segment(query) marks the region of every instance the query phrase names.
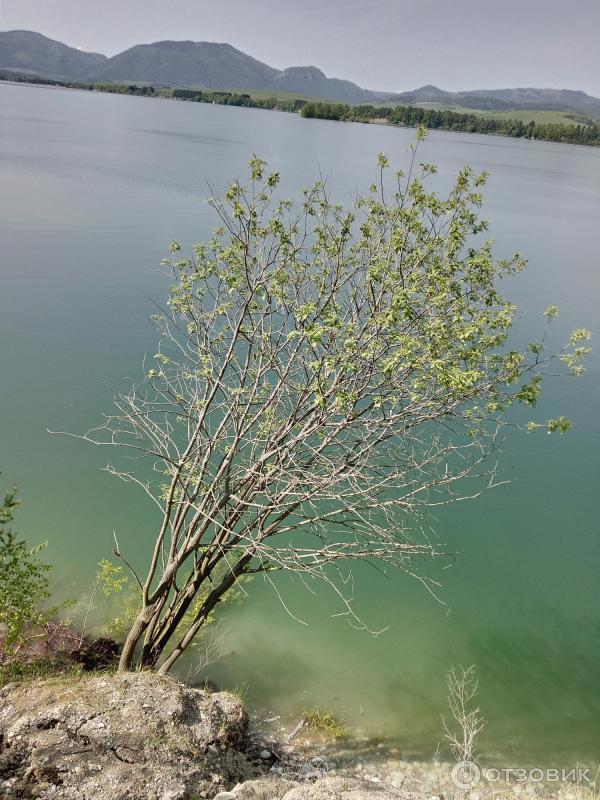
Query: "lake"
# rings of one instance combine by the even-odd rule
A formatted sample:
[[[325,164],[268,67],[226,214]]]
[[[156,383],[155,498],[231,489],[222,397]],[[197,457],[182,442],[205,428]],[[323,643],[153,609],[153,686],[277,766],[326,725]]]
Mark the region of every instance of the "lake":
[[[394,166],[407,166],[414,130],[308,120],[290,114],[78,91],[0,84],[0,466],[3,482],[18,482],[23,502],[15,528],[32,543],[47,541],[57,594],[73,596],[91,583],[98,560],[111,557],[114,530],[124,553],[143,564],[157,524],[143,498],[99,469],[111,455],[76,440],[48,434],[47,429],[82,432],[97,421],[126,376],[140,376],[144,355],[155,353],[155,334],[147,319],[168,290],[158,265],[174,238],[187,246],[208,237],[217,220],[204,200],[210,188],[223,189],[232,177],[244,177],[248,159],[255,152],[281,173],[284,191],[292,196],[323,173],[340,199],[370,185],[379,151],[386,152]],[[488,759],[563,767],[600,760],[600,402],[600,360],[595,352],[584,380],[554,380],[536,413],[542,420],[564,414],[574,422],[568,436],[514,435],[506,445],[501,461],[511,482],[474,501],[445,509],[436,520],[437,537],[457,556],[451,569],[429,571],[443,582],[436,599],[417,582],[400,574],[386,579],[371,571],[357,570],[356,608],[371,628],[387,630],[376,638],[331,615],[339,609],[323,587],[315,597],[291,580],[280,580],[279,590],[291,612],[308,624],[291,619],[270,586],[256,579],[249,587],[249,598],[226,612],[227,656],[207,673],[222,686],[246,686],[251,703],[293,719],[308,708],[332,709],[368,733],[391,737],[414,756],[431,757],[440,739],[446,675],[452,664],[478,665],[481,708],[488,724],[481,745]],[[455,133],[431,132],[419,157],[440,167],[434,183],[443,191],[463,164],[491,172],[484,208],[500,255],[523,251],[530,267],[504,287],[522,313],[515,332],[518,341],[542,328],[542,311],[552,302],[561,308],[552,339],[556,347],[575,326],[600,331],[600,149]]]

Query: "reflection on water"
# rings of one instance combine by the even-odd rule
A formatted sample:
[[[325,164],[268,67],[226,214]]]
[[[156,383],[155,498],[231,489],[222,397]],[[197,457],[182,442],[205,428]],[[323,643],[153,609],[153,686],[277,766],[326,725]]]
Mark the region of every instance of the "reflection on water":
[[[344,199],[371,182],[378,152],[386,151],[395,165],[406,166],[414,131],[301,119],[296,115],[89,93],[0,85],[0,470],[19,483],[24,502],[17,527],[32,543],[48,540],[59,588],[67,594],[90,582],[98,561],[111,555],[114,529],[124,552],[138,565],[145,563],[156,520],[141,496],[99,471],[107,453],[47,434],[47,429],[83,431],[96,422],[125,375],[140,375],[143,354],[155,352],[154,330],[145,321],[167,290],[157,265],[173,239],[188,245],[208,237],[216,219],[203,201],[209,184],[222,189],[232,177],[243,177],[249,157],[256,152],[281,173],[283,193],[293,197],[323,172],[335,196]],[[596,756],[600,733],[598,666],[600,654],[600,534],[598,516],[600,362],[596,351],[583,383],[556,382],[536,411],[543,420],[564,414],[574,421],[573,431],[566,437],[528,436],[508,440],[501,465],[514,481],[473,502],[441,510],[435,525],[440,539],[457,557],[452,569],[430,568],[443,583],[439,603],[416,582],[398,574],[385,581],[373,571],[357,568],[357,609],[371,629],[388,629],[375,639],[332,616],[339,609],[322,587],[314,597],[293,581],[281,578],[278,587],[289,608],[310,624],[301,626],[285,613],[270,586],[254,581],[247,601],[226,611],[229,655],[210,674],[221,685],[246,685],[254,702],[296,716],[303,708],[330,707],[366,730],[396,738],[410,751],[431,756],[440,740],[446,675],[452,664],[477,664],[481,682],[481,709],[488,722],[483,742],[487,753],[523,759],[569,762]],[[600,150],[434,131],[423,144],[422,160],[440,165],[435,185],[443,191],[464,163],[492,172],[484,209],[502,256],[523,250],[529,259],[529,270],[503,287],[526,314],[519,322],[517,336],[528,341],[540,331],[540,312],[552,302],[560,305],[553,346],[579,325],[600,331],[600,272],[596,237],[600,215]]]
[[[235,139],[205,136],[199,133],[191,133],[183,131],[154,129],[148,128],[131,128],[130,130],[135,133],[147,134],[159,136],[169,137],[199,144],[206,144],[220,146],[224,147],[230,144],[243,144],[243,141]]]

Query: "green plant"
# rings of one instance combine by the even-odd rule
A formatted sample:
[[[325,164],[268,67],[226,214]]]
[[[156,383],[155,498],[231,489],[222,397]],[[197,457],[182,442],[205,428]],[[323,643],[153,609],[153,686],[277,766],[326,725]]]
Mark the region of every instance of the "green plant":
[[[348,729],[341,718],[332,711],[327,709],[321,710],[318,706],[304,714],[304,730],[322,734],[333,739],[343,738],[348,736]]]
[[[95,587],[99,588],[108,606],[106,610],[106,618],[101,627],[101,634],[109,637],[118,642],[122,642],[140,610],[140,603],[139,594],[129,580],[121,565],[116,565],[106,559],[99,562],[96,578]]]
[[[10,526],[19,503],[15,488],[5,493],[0,509],[0,665],[5,664],[16,656],[16,655],[36,633],[37,627],[45,623],[49,612],[43,609],[50,595],[48,577],[50,567],[38,558],[45,545],[29,548],[24,541],[19,540]]]
[[[249,687],[248,683],[244,681],[238,684],[232,688],[227,690],[232,694],[244,705],[246,705],[248,699],[249,691]]]

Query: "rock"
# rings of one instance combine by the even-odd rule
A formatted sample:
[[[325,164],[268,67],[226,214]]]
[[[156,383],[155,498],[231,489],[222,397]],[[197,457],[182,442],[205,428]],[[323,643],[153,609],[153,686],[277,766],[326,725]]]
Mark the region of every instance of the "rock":
[[[378,785],[369,784],[355,779],[335,776],[337,777],[326,777],[313,783],[296,784],[277,778],[268,778],[261,780],[247,782],[238,787],[232,792],[237,800],[424,800],[424,795],[414,794],[405,791],[387,790]]]
[[[321,770],[313,769],[309,767],[303,767],[300,773],[300,776],[303,780],[310,781],[316,780],[321,778],[325,775]]]
[[[261,779],[247,781],[235,787],[232,792],[236,800],[278,800],[297,784],[278,778],[270,777]]]
[[[268,760],[272,757],[272,753],[267,749],[263,749],[260,753],[260,758],[264,760]]]
[[[81,677],[7,686],[0,690],[0,797],[7,800],[26,797],[67,800],[138,800],[186,800],[193,796],[212,797],[237,781],[257,774],[240,748],[246,732],[247,718],[239,699],[225,692],[214,693],[188,688],[171,678],[149,673],[126,673],[99,677]]]
[[[405,774],[398,770],[394,770],[389,773],[389,779],[391,783],[394,787],[398,788],[402,786],[406,778]]]

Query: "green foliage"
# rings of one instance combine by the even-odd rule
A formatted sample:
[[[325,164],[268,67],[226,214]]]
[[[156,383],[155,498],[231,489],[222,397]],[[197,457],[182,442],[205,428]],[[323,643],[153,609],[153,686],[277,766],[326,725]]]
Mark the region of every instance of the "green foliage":
[[[517,388],[509,389],[539,364],[545,342],[532,342],[528,349],[536,358],[529,364],[525,353],[504,349],[516,309],[497,292],[496,280],[522,270],[526,261],[518,254],[509,260],[494,261],[491,240],[476,248],[467,246],[469,236],[483,233],[488,226],[478,215],[487,174],[476,175],[468,166],[460,172],[448,199],[426,190],[424,179],[436,171],[433,165],[421,164],[421,175],[398,187],[391,200],[383,195],[383,174],[389,167],[388,157],[380,153],[378,161],[381,177],[371,188],[371,195],[358,200],[354,213],[330,204],[321,183],[305,192],[304,211],[315,220],[315,239],[311,249],[312,267],[296,260],[295,240],[300,228],[283,224],[289,201],[280,202],[270,219],[264,218],[280,176],[266,174],[266,164],[255,156],[249,164],[253,186],[249,195],[236,181],[230,186],[220,213],[248,226],[257,242],[275,240],[285,266],[264,275],[264,285],[254,300],[257,313],[269,302],[294,318],[288,339],[304,337],[316,353],[312,370],[320,375],[313,396],[317,404],[340,412],[357,405],[357,393],[340,388],[331,394],[327,387],[339,383],[340,374],[353,375],[357,361],[369,359],[378,353],[381,381],[392,385],[399,375],[410,376],[403,389],[410,387],[405,399],[418,403],[441,388],[454,403],[471,402],[485,393],[488,410],[503,411],[514,400],[534,406],[541,392],[542,376],[537,373]],[[173,264],[177,279],[169,302],[175,313],[186,316],[206,290],[207,281],[216,280],[226,288],[228,301],[214,307],[210,317],[228,319],[248,288],[244,278],[247,255],[242,243],[227,239],[225,229],[219,229],[210,243],[211,256],[199,245],[196,260],[183,259]],[[352,282],[352,293],[359,302],[371,291],[383,301],[359,319],[338,307],[341,298],[327,292],[333,280]],[[574,346],[591,335],[586,329],[574,331],[569,347],[561,356],[574,376],[582,372],[582,360],[590,349]],[[206,376],[212,375],[216,365],[206,353]],[[544,312],[549,322],[559,312],[555,305]],[[482,409],[474,403],[470,416],[482,417]],[[316,104],[306,104],[303,116],[311,116]],[[421,141],[427,132],[420,123],[417,139]],[[360,218],[360,238],[351,239]],[[564,425],[548,425],[548,429],[564,431]],[[362,276],[358,264],[371,265]],[[428,217],[432,222],[431,234],[425,225]],[[255,205],[249,208],[249,196],[255,197]],[[395,407],[400,398],[387,399]]]
[[[242,107],[246,107],[293,112],[299,111],[307,103],[304,99],[283,93],[251,93],[240,91],[231,91],[180,89],[174,89],[172,95],[175,99],[214,104]]]
[[[99,588],[106,600],[105,613],[107,617],[102,625],[101,634],[111,638],[118,642],[122,642],[140,610],[141,604],[139,593],[136,586],[132,585],[122,566],[114,564],[107,560],[102,560],[98,566],[95,585]]]
[[[541,394],[542,380],[541,376],[536,376],[530,381],[522,386],[520,390],[516,394],[516,399],[528,405],[535,406],[540,395]]]
[[[315,118],[333,120],[339,120],[347,118],[352,114],[352,107],[346,104],[334,104],[326,102],[310,102],[303,105],[301,112],[301,116],[307,118]]]
[[[116,593],[120,593],[124,586],[128,581],[127,576],[123,574],[123,568],[105,559],[99,563],[97,575],[98,585],[105,596],[109,596]]]
[[[336,739],[344,738],[348,736],[348,728],[340,717],[330,710],[321,710],[318,706],[304,713],[304,730],[314,733],[319,733],[329,738]]]
[[[10,658],[24,642],[28,628],[41,624],[48,618],[42,607],[50,595],[48,581],[49,566],[41,561],[38,556],[45,545],[29,548],[24,541],[19,540],[10,526],[19,503],[15,489],[11,489],[5,495],[0,510],[0,628],[2,640],[1,660]]]
[[[558,432],[561,434],[565,433],[571,428],[572,424],[568,419],[563,416],[556,419],[549,420],[546,425],[548,433]]]

